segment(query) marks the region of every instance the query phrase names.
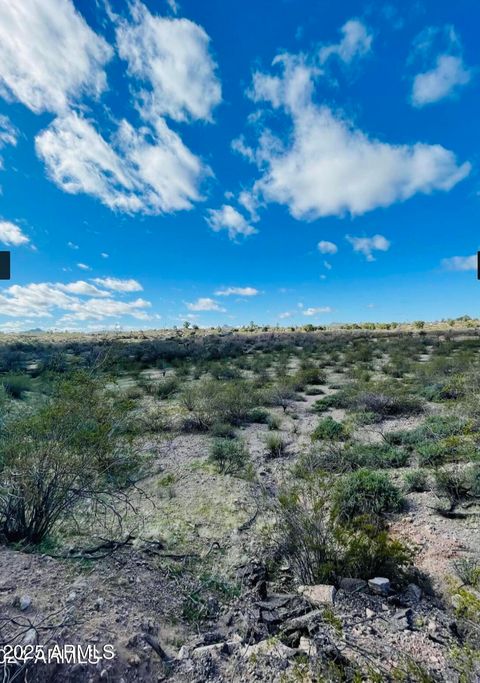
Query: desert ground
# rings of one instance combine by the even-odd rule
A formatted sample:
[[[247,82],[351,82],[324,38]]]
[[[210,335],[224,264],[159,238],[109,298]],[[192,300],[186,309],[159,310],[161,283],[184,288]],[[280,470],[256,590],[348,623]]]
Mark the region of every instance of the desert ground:
[[[480,345],[479,321],[462,320],[434,325],[390,325],[327,329],[219,329],[85,335],[35,332],[0,336],[0,640],[3,646],[26,645],[51,649],[55,644],[112,645],[116,656],[89,663],[13,662],[4,665],[4,681],[279,681],[403,681],[468,683],[480,680]]]

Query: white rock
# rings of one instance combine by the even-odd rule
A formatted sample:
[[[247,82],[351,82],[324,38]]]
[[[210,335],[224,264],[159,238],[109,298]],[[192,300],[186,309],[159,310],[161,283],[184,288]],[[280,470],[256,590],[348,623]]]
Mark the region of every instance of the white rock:
[[[31,628],[27,630],[23,639],[23,644],[26,645],[36,645],[37,643],[37,633],[35,629]]]
[[[312,640],[304,636],[302,636],[299,641],[298,650],[307,654],[308,655],[312,655],[316,654],[316,646]]]
[[[318,585],[306,586],[300,586],[297,591],[310,602],[316,606],[329,605],[333,605],[336,593],[336,589],[333,585],[316,584]]]
[[[22,595],[19,600],[19,606],[22,611],[26,611],[30,607],[32,603],[32,599],[30,596],[26,595]]]
[[[273,639],[264,640],[252,645],[247,646],[242,650],[242,654],[247,658],[260,655],[282,659],[287,659],[296,655],[298,650],[289,647],[284,644],[283,643],[272,638]]]

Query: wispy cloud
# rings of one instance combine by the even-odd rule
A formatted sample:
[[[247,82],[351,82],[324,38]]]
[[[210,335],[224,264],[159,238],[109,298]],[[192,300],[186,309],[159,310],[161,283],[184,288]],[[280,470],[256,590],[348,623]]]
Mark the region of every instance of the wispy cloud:
[[[0,150],[9,145],[12,146],[16,146],[19,133],[18,129],[15,127],[8,117],[4,115],[0,115]],[[0,156],[0,171],[3,167],[3,161]]]
[[[222,308],[218,302],[211,298],[198,298],[195,302],[191,302],[186,304],[187,308],[191,311],[209,311],[226,312],[226,309]]]
[[[106,87],[105,65],[113,55],[113,50],[102,37],[95,34],[75,8],[72,0],[23,0],[19,2],[10,2],[5,0],[0,3],[0,85],[3,92],[11,99],[21,102],[37,114],[43,111],[63,112],[74,102],[78,101],[85,94],[98,96]]]
[[[442,267],[447,270],[454,271],[475,271],[477,268],[477,255],[476,254],[469,256],[457,256],[446,258],[442,260]]]
[[[322,307],[310,307],[302,311],[304,315],[310,317],[315,316],[321,314],[327,314],[333,312],[332,308],[328,306],[324,306]]]
[[[159,214],[192,208],[193,202],[201,200],[198,184],[210,171],[187,149],[178,135],[172,131],[162,119],[157,120],[154,134],[144,129],[137,131],[125,119],[121,122],[111,144],[102,137],[92,122],[73,112],[57,119],[35,138],[37,154],[45,163],[49,177],[63,190],[72,194],[86,193],[95,197],[110,208],[129,213]]]
[[[330,254],[332,255],[337,253],[338,252],[338,248],[336,244],[332,242],[323,240],[318,243],[317,247],[320,253],[323,254]]]
[[[322,65],[332,56],[336,56],[343,62],[347,64],[351,63],[355,58],[364,56],[370,52],[373,36],[364,23],[357,19],[351,19],[344,24],[341,29],[342,38],[339,43],[323,46],[319,51],[319,60]]]
[[[201,26],[185,18],[178,19],[155,16],[138,0],[131,3],[132,22],[120,21],[116,33],[119,56],[127,62],[128,73],[135,78],[135,89],[139,81],[148,86],[137,93],[136,97],[141,114],[145,120],[155,120],[160,116],[168,116],[178,121],[193,120],[211,120],[213,108],[221,102],[221,86],[216,74],[216,65],[209,52],[210,38]]]
[[[142,285],[135,279],[121,279],[113,277],[107,277],[105,278],[94,278],[91,280],[100,286],[113,291],[122,292],[131,292],[142,291],[143,289]]]
[[[430,27],[423,31],[416,39],[414,43],[413,60],[415,55],[419,56],[424,64],[432,64],[424,71],[416,74],[413,80],[411,99],[412,104],[416,107],[422,107],[456,95],[460,87],[469,83],[473,75],[473,70],[465,65],[463,58],[461,42],[453,26],[446,26],[442,28]],[[442,44],[440,53],[438,43]]]
[[[375,261],[373,254],[374,251],[379,251],[386,252],[390,247],[390,243],[384,236],[377,234],[371,237],[357,237],[346,235],[346,239],[352,246],[354,251],[361,253],[365,256],[367,261]]]
[[[245,296],[249,297],[259,295],[259,290],[255,288],[251,287],[227,287],[229,288],[222,289],[215,291],[215,296],[229,296],[234,295]]]
[[[19,246],[29,244],[30,240],[23,232],[20,227],[9,221],[0,221],[0,242],[8,246]]]
[[[227,231],[228,235],[231,240],[236,240],[239,236],[246,237],[257,233],[257,229],[248,222],[244,215],[243,215],[231,205],[224,205],[219,209],[209,209],[207,213],[206,221],[213,231],[218,232],[223,230]]]
[[[145,311],[152,306],[150,302],[139,298],[132,301],[119,300],[114,298],[111,292],[102,290],[84,281],[76,281],[68,283],[33,283],[26,285],[13,285],[0,291],[0,308],[2,315],[19,318],[51,319],[55,316],[62,316],[56,321],[59,325],[69,321],[103,320],[112,317],[117,318],[129,316],[139,320],[146,320],[151,318]]]

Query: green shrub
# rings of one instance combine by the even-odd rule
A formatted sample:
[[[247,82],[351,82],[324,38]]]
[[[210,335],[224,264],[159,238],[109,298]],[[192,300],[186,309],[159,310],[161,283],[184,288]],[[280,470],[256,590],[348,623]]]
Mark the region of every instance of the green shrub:
[[[354,407],[358,410],[373,413],[383,419],[407,415],[417,414],[421,412],[423,408],[422,403],[418,398],[404,393],[389,391],[388,387],[381,386],[377,389],[367,390],[359,392],[354,400]]]
[[[278,430],[281,426],[282,421],[281,420],[277,415],[271,414],[270,414],[268,418],[267,423],[269,430],[274,431],[274,430]]]
[[[403,544],[390,538],[387,531],[376,523],[371,525],[365,519],[349,522],[348,526],[342,525],[331,513],[330,497],[333,481],[330,476],[319,472],[312,473],[300,482],[280,489],[274,534],[276,555],[280,559],[286,559],[297,580],[304,584],[325,583],[336,583],[339,577],[350,576],[368,579],[375,575],[383,575],[395,580],[411,561],[411,553]]]
[[[369,517],[376,517],[388,512],[397,512],[402,508],[403,500],[400,492],[385,473],[372,471],[367,469],[361,469],[346,475],[337,483],[334,495],[334,506],[335,514],[340,522],[350,522],[355,518],[365,515]]]
[[[162,400],[169,398],[175,394],[179,389],[180,384],[177,377],[170,377],[165,379],[158,383],[155,387],[155,393],[157,398]]]
[[[282,383],[276,384],[265,393],[264,400],[266,405],[277,406],[281,407],[285,413],[294,400],[299,400],[297,393],[291,382],[287,381]]]
[[[260,424],[268,424],[271,417],[271,415],[268,411],[263,408],[254,408],[248,412],[247,417],[246,415],[245,421],[249,423]]]
[[[422,469],[417,469],[406,473],[404,477],[404,488],[405,492],[409,493],[414,492],[424,492],[430,490],[429,483],[429,479],[428,472]]]
[[[476,463],[467,470],[467,483],[469,490],[469,495],[476,498],[480,498],[480,464]]]
[[[0,378],[0,382],[4,389],[7,395],[14,399],[22,399],[26,391],[31,391],[32,385],[31,379],[28,375],[20,374],[9,374]]]
[[[469,491],[468,481],[464,472],[456,471],[451,471],[443,469],[435,471],[435,488],[437,495],[441,498],[446,498],[450,505],[450,511],[454,511],[457,506],[467,498]]]
[[[272,458],[277,458],[285,455],[287,448],[287,444],[282,435],[277,433],[267,434],[265,439],[265,443],[267,450],[268,456]]]
[[[248,463],[249,459],[249,455],[245,445],[241,440],[222,438],[217,438],[211,443],[209,461],[214,464],[221,473],[226,474],[237,474],[243,471]]]
[[[477,560],[470,558],[462,558],[455,563],[455,568],[458,575],[465,585],[475,588],[480,588],[480,564]]]
[[[326,440],[341,441],[348,439],[348,433],[343,423],[335,421],[332,417],[328,416],[319,422],[319,423],[312,433],[311,438],[312,441]]]
[[[405,568],[413,563],[413,553],[405,544],[397,539],[392,539],[386,529],[379,528],[377,524],[369,524],[365,519],[359,519],[345,528],[337,529],[337,538],[345,548],[345,552],[341,567],[343,576],[362,578],[367,580],[373,576],[385,576],[394,581],[401,580]]]
[[[234,428],[231,424],[220,422],[216,422],[210,427],[210,432],[213,437],[232,439],[236,438],[236,432]]]
[[[419,463],[422,466],[438,467],[444,464],[448,461],[450,453],[448,449],[442,443],[436,442],[431,443],[425,443],[417,448]]]
[[[323,398],[316,401],[315,402],[312,407],[312,411],[320,413],[328,410],[331,408],[343,408],[347,407],[344,397],[343,393],[337,391],[337,393],[326,396]]]
[[[9,542],[40,543],[60,521],[73,514],[79,504],[84,503],[85,511],[97,516],[113,509],[115,497],[128,482],[139,466],[139,455],[125,435],[125,424],[132,404],[107,393],[104,382],[94,378],[90,373],[79,373],[66,377],[54,385],[52,396],[37,411],[7,419],[3,424],[0,436],[0,455],[2,486],[0,501],[0,537]]]
[[[366,468],[373,469],[399,468],[407,465],[410,456],[404,451],[386,444],[355,444],[345,451],[345,457],[353,463],[352,469]]]
[[[252,410],[258,401],[258,397],[250,382],[237,380],[226,382],[222,382],[215,380],[201,380],[196,383],[187,385],[183,390],[180,397],[181,404],[188,412],[187,426],[206,431],[214,422],[226,422],[236,426],[248,420]]]

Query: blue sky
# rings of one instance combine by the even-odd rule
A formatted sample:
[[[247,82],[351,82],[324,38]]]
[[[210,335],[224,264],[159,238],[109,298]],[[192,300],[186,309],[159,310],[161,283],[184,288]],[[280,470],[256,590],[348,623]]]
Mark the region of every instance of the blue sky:
[[[188,320],[201,326],[224,324],[325,324],[344,321],[438,319],[466,314],[479,316],[479,289],[475,269],[480,209],[478,123],[480,119],[478,26],[480,9],[474,0],[396,2],[285,0],[271,1],[184,0],[106,1],[30,0],[18,4],[0,0],[0,248],[12,250],[12,281],[0,283],[0,331],[40,328],[81,329],[172,327]]]

